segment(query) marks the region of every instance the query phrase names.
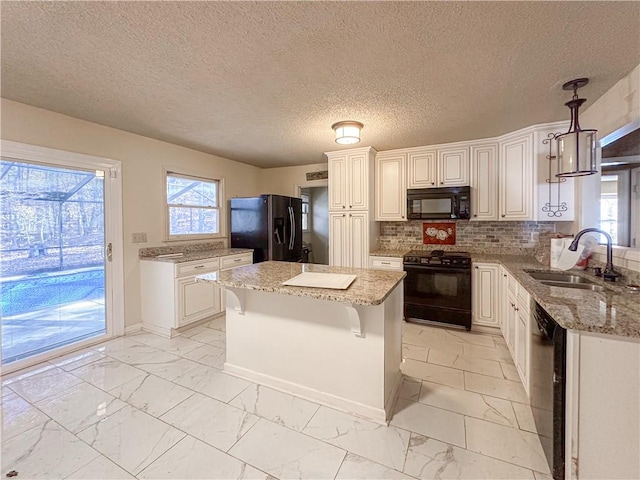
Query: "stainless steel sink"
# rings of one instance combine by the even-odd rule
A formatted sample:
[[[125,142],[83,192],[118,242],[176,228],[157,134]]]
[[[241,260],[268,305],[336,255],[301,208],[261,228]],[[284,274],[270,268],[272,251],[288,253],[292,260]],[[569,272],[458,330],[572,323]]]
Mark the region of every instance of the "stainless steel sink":
[[[606,290],[605,287],[600,286],[587,281],[585,282],[574,283],[562,281],[540,280],[540,283],[548,286],[552,286],[565,288],[576,289],[589,290],[598,292],[602,292]]]
[[[593,284],[593,282],[580,276],[575,275],[566,273],[552,272],[543,272],[535,271],[533,272],[529,271],[528,274],[533,278],[543,283],[546,281],[567,283],[574,284]]]

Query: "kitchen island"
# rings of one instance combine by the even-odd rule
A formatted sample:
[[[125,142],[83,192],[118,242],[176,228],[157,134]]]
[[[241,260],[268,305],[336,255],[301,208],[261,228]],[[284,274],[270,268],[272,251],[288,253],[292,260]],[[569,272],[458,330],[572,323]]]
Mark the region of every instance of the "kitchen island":
[[[400,372],[403,306],[403,284],[404,272],[380,271],[283,262],[263,262],[212,275],[199,275],[198,281],[212,282],[225,287],[227,296],[226,327],[227,356],[224,369],[231,374],[332,407],[367,417],[383,424],[390,419],[402,377]],[[286,281],[304,272],[356,275],[355,279],[347,289],[332,289],[281,285]]]

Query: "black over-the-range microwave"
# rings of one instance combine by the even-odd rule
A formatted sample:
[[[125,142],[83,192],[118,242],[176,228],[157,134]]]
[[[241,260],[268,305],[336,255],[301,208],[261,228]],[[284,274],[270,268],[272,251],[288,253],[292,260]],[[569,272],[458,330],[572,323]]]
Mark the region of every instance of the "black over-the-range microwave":
[[[456,187],[413,189],[407,190],[407,219],[469,219],[471,210],[470,199],[470,187],[467,186],[463,187]]]

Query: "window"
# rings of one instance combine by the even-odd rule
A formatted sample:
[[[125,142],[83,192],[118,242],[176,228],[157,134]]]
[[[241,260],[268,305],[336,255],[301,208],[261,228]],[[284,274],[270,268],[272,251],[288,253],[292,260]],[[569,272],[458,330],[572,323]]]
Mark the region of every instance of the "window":
[[[208,179],[185,175],[168,171],[166,177],[167,223],[168,239],[191,239],[221,236],[220,226],[221,222],[220,214],[221,180]]]
[[[302,231],[305,232],[309,231],[309,194],[301,194],[302,204]]]

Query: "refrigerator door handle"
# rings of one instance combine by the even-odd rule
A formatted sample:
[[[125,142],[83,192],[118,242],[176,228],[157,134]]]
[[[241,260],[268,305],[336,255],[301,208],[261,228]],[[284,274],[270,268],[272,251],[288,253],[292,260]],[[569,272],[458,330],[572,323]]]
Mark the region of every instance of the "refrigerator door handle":
[[[295,221],[294,216],[293,207],[290,206],[288,207],[291,225],[291,232],[289,244],[289,250],[293,250],[295,239]]]

